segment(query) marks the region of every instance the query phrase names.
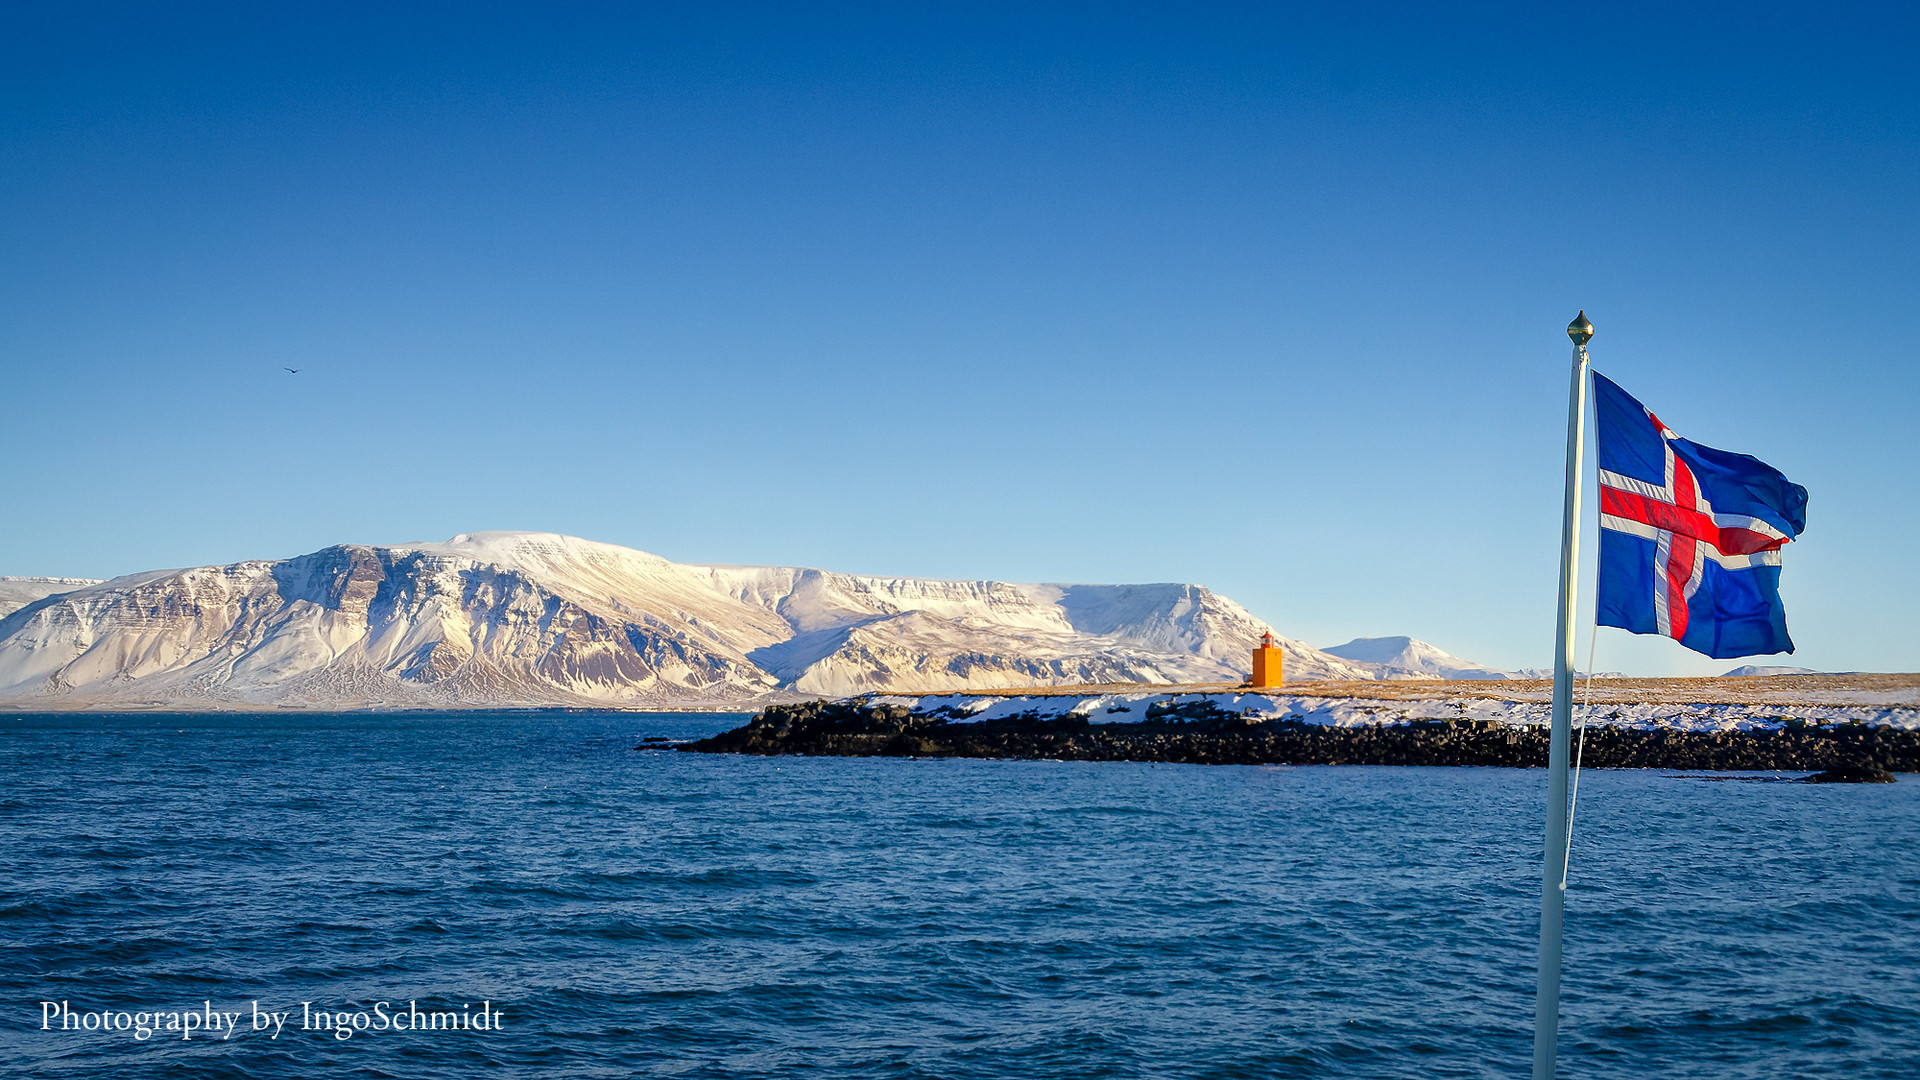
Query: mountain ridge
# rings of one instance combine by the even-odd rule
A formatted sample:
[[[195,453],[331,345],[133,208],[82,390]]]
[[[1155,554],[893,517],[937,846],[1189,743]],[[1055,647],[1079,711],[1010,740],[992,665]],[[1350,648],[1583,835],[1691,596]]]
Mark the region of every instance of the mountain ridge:
[[[52,592],[0,612],[0,704],[56,707],[327,708],[573,706],[654,708],[737,707],[804,696],[1114,682],[1173,683],[1238,681],[1266,623],[1201,585],[1170,583],[1134,585],[1036,584],[851,575],[811,568],[680,564],[637,550],[549,533],[465,533],[441,543],[332,546],[292,558],[145,572]],[[1348,659],[1281,637],[1290,679],[1423,678],[1420,672]]]
[[[1407,636],[1388,636],[1355,639],[1340,645],[1326,647],[1321,651],[1350,660],[1376,664],[1412,673],[1416,676],[1444,679],[1501,680],[1516,678],[1516,674],[1460,659],[1426,642]]]

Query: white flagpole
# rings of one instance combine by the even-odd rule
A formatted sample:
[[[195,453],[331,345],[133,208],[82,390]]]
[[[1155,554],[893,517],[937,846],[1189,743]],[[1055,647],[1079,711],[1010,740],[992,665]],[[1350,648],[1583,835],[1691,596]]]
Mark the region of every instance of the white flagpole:
[[[1594,329],[1582,311],[1567,329],[1574,346],[1570,395],[1557,631],[1550,733],[1549,786],[1546,821],[1533,1080],[1554,1080],[1562,948],[1562,924],[1568,854],[1568,783],[1571,695],[1575,643],[1573,629],[1576,593],[1588,375],[1587,345]]]

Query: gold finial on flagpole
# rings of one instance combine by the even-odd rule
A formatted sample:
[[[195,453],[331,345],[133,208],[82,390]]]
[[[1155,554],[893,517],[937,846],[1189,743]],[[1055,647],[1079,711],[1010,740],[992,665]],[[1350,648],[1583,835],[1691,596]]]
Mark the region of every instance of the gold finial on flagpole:
[[[1574,321],[1568,325],[1567,330],[1568,335],[1576,346],[1585,346],[1593,336],[1594,328],[1582,309]]]

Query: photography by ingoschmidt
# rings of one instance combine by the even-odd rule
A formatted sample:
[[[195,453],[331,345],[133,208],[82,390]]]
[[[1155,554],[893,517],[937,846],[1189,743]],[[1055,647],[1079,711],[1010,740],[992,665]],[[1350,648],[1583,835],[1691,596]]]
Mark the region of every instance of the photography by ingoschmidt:
[[[487,1001],[476,1009],[464,1002],[456,1008],[420,1008],[417,999],[398,1007],[384,1000],[356,1009],[316,1007],[312,1001],[299,1002],[297,1007],[275,1012],[255,1000],[239,1011],[218,1010],[208,998],[196,1009],[74,1009],[69,1001],[40,1001],[41,1031],[127,1036],[140,1043],[159,1036],[191,1042],[197,1033],[202,1038],[230,1039],[237,1034],[259,1035],[271,1041],[286,1033],[319,1033],[343,1042],[359,1035],[404,1032],[500,1032],[506,1018]]]

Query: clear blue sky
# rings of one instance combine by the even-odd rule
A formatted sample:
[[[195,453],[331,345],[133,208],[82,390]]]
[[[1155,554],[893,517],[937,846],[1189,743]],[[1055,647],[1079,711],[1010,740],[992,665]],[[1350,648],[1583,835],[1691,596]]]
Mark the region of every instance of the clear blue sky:
[[[1896,5],[1485,7],[1469,13],[1394,6],[842,9],[334,5],[16,6],[0,39],[1,573],[97,576],[493,529],[557,530],[698,562],[802,564],[865,573],[1017,580],[1203,582],[1313,645],[1404,632],[1491,665],[1550,662],[1568,345],[1562,327],[1582,307],[1598,324],[1594,361],[1688,438],[1761,456],[1810,489],[1809,530],[1786,554],[1785,597],[1802,665],[1827,669],[1920,670],[1915,319],[1920,289],[1920,22]],[[1597,664],[1640,673],[1712,673],[1730,666],[1609,630]]]

